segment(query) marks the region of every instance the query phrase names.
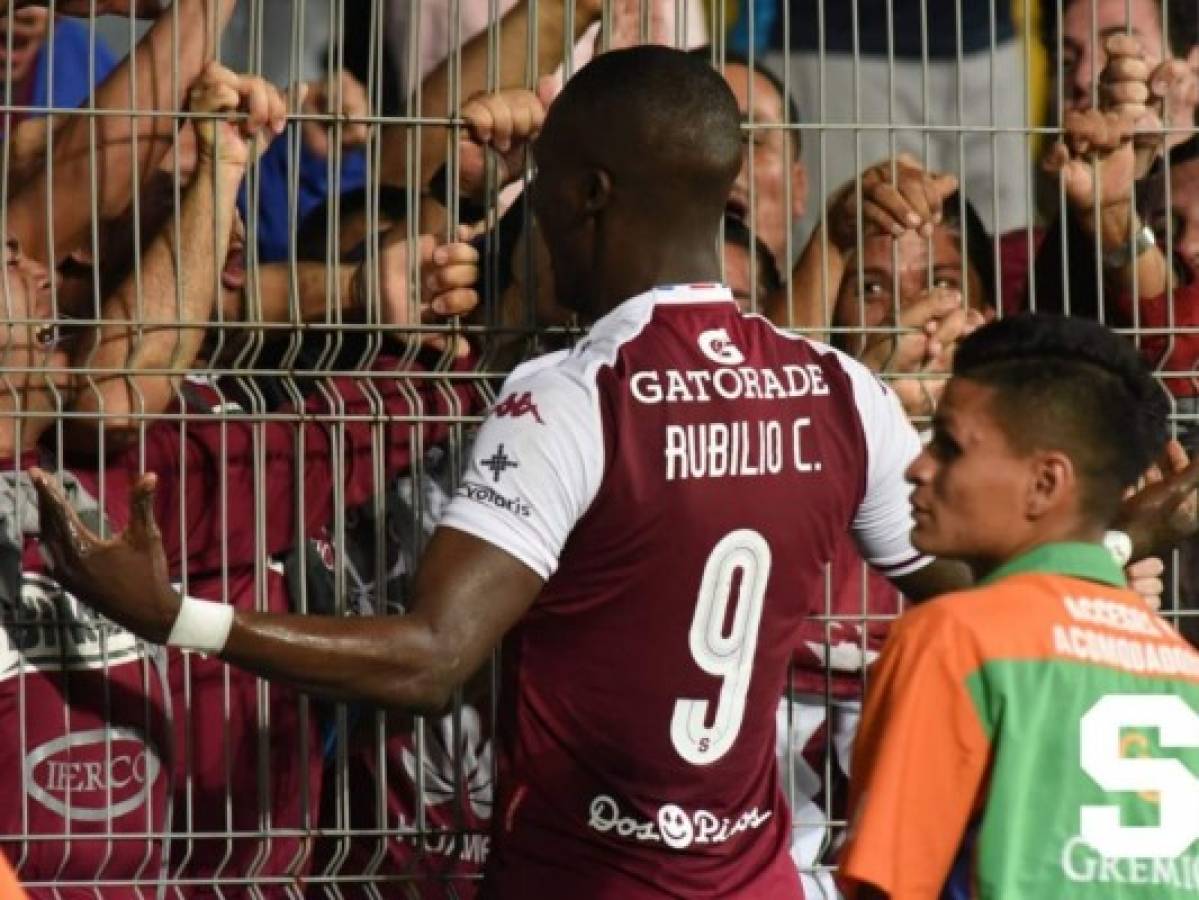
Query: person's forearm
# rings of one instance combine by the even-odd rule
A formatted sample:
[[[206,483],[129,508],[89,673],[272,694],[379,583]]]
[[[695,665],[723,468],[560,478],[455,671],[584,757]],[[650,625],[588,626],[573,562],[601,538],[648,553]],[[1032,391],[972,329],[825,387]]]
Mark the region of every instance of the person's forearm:
[[[500,21],[499,74],[496,88],[516,87],[535,82],[538,77],[553,72],[563,60],[566,25],[566,0],[546,0],[537,4],[537,59],[535,73],[527,72],[526,62],[531,3],[519,3]],[[459,85],[461,101],[487,89],[490,64],[488,32],[484,31],[468,41],[462,49]],[[407,162],[408,126],[398,125],[385,128],[382,135],[382,181],[387,184],[402,186],[408,182]],[[450,73],[452,57],[442,62],[422,83],[419,113],[423,117],[446,117],[450,103]],[[419,180],[423,185],[447,159],[446,128],[425,126],[420,135]],[[575,13],[572,44],[585,32],[591,21],[587,16]]]
[[[438,647],[434,631],[415,615],[355,617],[285,615],[238,611],[221,659],[266,678],[287,681],[305,692],[340,701],[365,702],[384,707],[435,713],[444,708],[461,677]]]
[[[1154,297],[1164,295],[1168,289],[1170,272],[1164,253],[1155,246],[1138,255],[1131,263],[1119,268],[1108,270],[1112,285],[1121,292],[1134,293],[1140,297]]]
[[[1120,204],[1101,211],[1097,224],[1090,211],[1076,211],[1078,222],[1093,242],[1096,227],[1099,231],[1099,245],[1102,250],[1105,262],[1115,253],[1129,258],[1122,266],[1105,266],[1105,283],[1122,292],[1135,293],[1139,296],[1150,297],[1163,295],[1169,287],[1169,266],[1161,249],[1155,246],[1137,254],[1133,242],[1142,225],[1129,204]]]
[[[110,322],[100,328],[91,341],[82,341],[75,355],[76,365],[97,375],[85,378],[75,404],[74,411],[103,413],[106,427],[129,428],[129,414],[161,412],[168,404],[179,375],[135,374],[139,371],[186,368],[192,365],[201,347],[219,288],[219,275],[226,256],[237,189],[243,174],[241,167],[202,162],[182,199],[177,219],[171,219],[143,254],[140,284],[131,276],[103,304],[102,317]],[[133,375],[104,375],[106,369],[129,369]]]
[[[261,264],[258,270],[258,286],[260,305],[258,309],[251,308],[243,298],[236,309],[225,308],[224,312],[227,319],[281,323],[337,321],[333,314],[337,305],[344,314],[354,308],[355,300],[353,282],[356,265],[339,264],[334,268],[332,285],[329,280],[329,268],[324,262],[300,261],[295,265],[295,282],[298,307],[293,309],[291,302],[292,271],[291,264],[286,262]]]
[[[213,57],[216,39],[232,12],[237,0],[179,0],[177,7],[163,13],[121,65],[95,90],[96,109],[128,109],[157,114],[133,117],[69,115],[46,132],[51,140],[41,155],[50,157],[11,195],[7,221],[9,234],[17,238],[30,256],[49,265],[85,242],[92,223],[90,197],[78,189],[95,179],[100,219],[115,217],[130,204],[133,172],[143,178],[161,160],[173,142],[175,129],[174,113],[180,106],[191,83]],[[45,221],[50,214],[52,242]],[[178,17],[178,41],[174,29]]]
[[[890,579],[897,589],[911,602],[918,603],[945,594],[973,587],[975,579],[971,571],[964,563],[947,559],[936,559],[931,563],[912,573]]]
[[[825,227],[821,223],[813,232],[792,273],[791,293],[789,297],[783,291],[786,307],[780,304],[766,313],[776,325],[801,329],[817,337],[830,325],[833,304],[844,272],[844,261],[842,253],[835,244],[827,239]]]

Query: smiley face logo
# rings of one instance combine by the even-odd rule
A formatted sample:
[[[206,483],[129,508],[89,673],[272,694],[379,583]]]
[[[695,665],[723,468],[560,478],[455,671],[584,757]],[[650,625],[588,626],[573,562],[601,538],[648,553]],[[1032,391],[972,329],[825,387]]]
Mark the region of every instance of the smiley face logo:
[[[692,843],[694,836],[694,829],[689,816],[678,806],[674,804],[666,804],[659,808],[657,819],[658,825],[664,844],[673,849],[684,849]]]

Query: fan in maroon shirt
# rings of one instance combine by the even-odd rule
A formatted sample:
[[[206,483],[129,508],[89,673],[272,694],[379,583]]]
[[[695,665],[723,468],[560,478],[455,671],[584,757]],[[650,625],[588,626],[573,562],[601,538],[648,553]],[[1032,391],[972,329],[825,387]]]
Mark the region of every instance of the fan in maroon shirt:
[[[230,621],[165,584],[152,514],[153,477],[138,482],[133,525],[115,540],[102,541],[74,517],[44,473],[35,478],[57,572],[89,603],[148,640],[166,641],[183,609],[196,628],[186,640],[211,646],[227,661],[323,696],[438,712],[503,639],[500,711],[496,740],[500,782],[483,896],[798,898],[802,892],[787,850],[787,816],[774,761],[775,714],[798,624],[809,613],[838,536],[852,527],[867,559],[891,575],[907,596],[920,598],[967,581],[960,567],[919,557],[906,540],[911,515],[902,474],[917,441],[894,396],[861,365],[828,347],[779,333],[762,318],[740,315],[728,290],[711,283],[719,274],[718,230],[742,151],[737,104],[721,78],[702,61],[665,47],[645,46],[604,54],[579,71],[550,110],[533,150],[539,171],[531,199],[551,254],[556,292],[594,327],[579,347],[532,362],[514,374],[481,430],[466,479],[422,559],[410,613],[396,617],[285,616],[238,611]],[[530,122],[488,115],[468,103],[463,116],[503,148],[528,135]],[[1159,516],[1192,481],[1171,479],[1137,504]],[[1138,526],[1138,542],[1161,537]]]
[[[185,758],[192,766],[186,779],[195,829],[254,829],[260,788],[256,736],[243,731],[244,716],[233,714],[205,684],[220,664],[192,659],[192,706],[174,709],[179,729],[175,757],[168,732],[169,695],[178,705],[185,695],[169,679],[165,654],[83,608],[44,571],[37,533],[36,501],[23,469],[45,463],[35,452],[0,463],[24,535],[22,564],[15,572],[20,591],[6,597],[2,649],[7,659],[0,674],[0,718],[7,723],[0,741],[0,833],[60,836],[6,847],[23,879],[34,883],[76,879],[88,883],[160,877],[161,841],[119,834],[164,833],[171,772],[180,772]],[[244,608],[253,609],[257,560],[281,555],[294,544],[298,515],[296,485],[302,481],[304,529],[312,533],[331,518],[335,453],[344,472],[343,501],[358,505],[380,488],[375,482],[375,440],[381,435],[383,477],[391,478],[408,464],[411,445],[443,439],[452,409],[440,391],[416,390],[394,360],[381,359],[377,377],[365,388],[360,378],[333,380],[305,406],[310,420],[304,424],[198,420],[148,429],[144,463],[158,472],[163,488],[155,516],[163,523],[163,546],[171,572],[188,569],[190,592],[219,599],[223,590],[242,598]],[[295,733],[295,702],[269,703],[279,741],[272,740],[265,813],[276,828],[315,824],[303,816],[304,780],[310,780],[310,801],[319,798],[319,753],[310,757],[306,776],[297,763],[304,738]],[[304,861],[296,839],[279,840],[271,848],[256,839],[210,847],[201,841],[174,856],[186,859],[189,875],[246,875],[251,861],[283,873]],[[76,469],[76,505],[107,516],[115,529],[127,522],[129,483],[137,477],[138,449],[132,449],[99,470]],[[243,788],[233,795],[233,822],[220,817],[224,803],[213,804],[211,791],[223,793],[227,776]],[[267,579],[272,587],[262,605],[276,611],[287,610],[285,584]],[[349,416],[338,443],[320,418]],[[234,679],[233,713],[249,702]],[[245,753],[230,761],[230,730]],[[387,424],[369,421],[378,412],[395,420]],[[265,470],[254,466],[258,451],[264,452]],[[261,520],[264,543],[258,542],[254,523]],[[88,836],[114,832],[110,842]]]

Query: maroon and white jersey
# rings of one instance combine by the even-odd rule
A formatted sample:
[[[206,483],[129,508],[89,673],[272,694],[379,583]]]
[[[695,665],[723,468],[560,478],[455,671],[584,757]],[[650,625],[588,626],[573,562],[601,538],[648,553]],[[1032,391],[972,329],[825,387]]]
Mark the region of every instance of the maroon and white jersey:
[[[902,473],[920,446],[894,395],[863,366],[829,347],[781,333],[761,317],[740,315],[727,288],[698,285],[657,289],[628,301],[599,321],[579,347],[516,369],[477,439],[471,467],[442,524],[476,535],[513,555],[548,581],[527,615],[506,637],[497,747],[499,790],[485,892],[488,896],[648,897],[799,897],[799,881],[787,851],[789,823],[775,765],[775,714],[800,622],[822,605],[824,568],[840,536],[852,529],[865,558],[890,575],[905,574],[927,563],[909,544],[910,508]]]

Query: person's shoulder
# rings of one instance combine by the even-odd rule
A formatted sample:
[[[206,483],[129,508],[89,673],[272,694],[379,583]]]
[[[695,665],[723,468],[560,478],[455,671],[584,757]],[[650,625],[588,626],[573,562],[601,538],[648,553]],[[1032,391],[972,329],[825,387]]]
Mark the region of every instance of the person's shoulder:
[[[538,380],[552,380],[556,375],[556,370],[560,369],[571,351],[565,350],[560,350],[541,355],[525,361],[514,367],[505,380],[504,391],[522,383],[534,383]]]
[[[1001,583],[965,589],[941,595],[913,606],[898,619],[893,631],[896,640],[942,640],[956,643],[967,637],[984,638],[989,630],[1000,626],[1007,613],[1021,608],[1013,600],[1011,587]]]
[[[1060,616],[1061,595],[1052,576],[1039,573],[1020,573],[986,584],[942,595],[922,603],[901,617],[900,624],[905,631],[922,634],[937,634],[954,641],[971,641],[981,648],[1004,648],[1010,650],[1035,643]]]
[[[528,361],[514,368],[504,383],[490,411],[492,417],[498,419],[527,420],[537,425],[565,425],[571,428],[585,427],[598,417],[591,414],[598,410],[598,392],[594,373],[597,366],[576,348],[550,353]]]

